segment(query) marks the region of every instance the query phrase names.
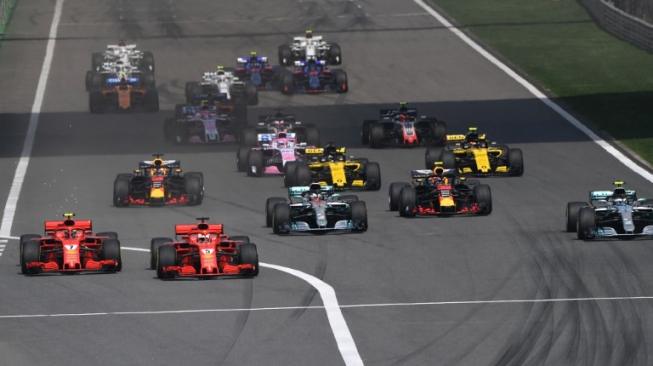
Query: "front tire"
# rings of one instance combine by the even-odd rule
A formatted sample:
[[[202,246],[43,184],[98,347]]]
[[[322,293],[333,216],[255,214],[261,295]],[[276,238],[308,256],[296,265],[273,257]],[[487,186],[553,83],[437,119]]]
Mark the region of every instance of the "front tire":
[[[159,238],[155,238],[151,239],[150,250],[150,269],[153,270],[157,269],[158,258],[159,248],[165,245],[173,244],[173,240],[170,238],[161,237]]]
[[[158,251],[157,274],[158,278],[163,279],[168,279],[172,278],[176,275],[172,272],[164,271],[165,267],[177,265],[177,253],[176,248],[172,245],[167,245],[159,247]]]
[[[594,238],[594,232],[596,228],[596,221],[595,212],[592,207],[584,207],[579,210],[577,234],[578,239],[583,240],[588,240]]]
[[[353,227],[353,231],[358,232],[364,232],[368,229],[367,212],[365,202],[361,201],[355,201],[350,204],[351,208],[351,218]]]
[[[277,203],[274,207],[273,223],[272,224],[274,233],[279,235],[286,234],[290,233],[290,206],[286,203]]]
[[[589,206],[584,202],[570,202],[567,204],[566,215],[566,232],[575,232],[577,231],[579,215],[581,208]]]
[[[285,198],[281,197],[271,197],[266,200],[266,227],[272,227],[273,223],[274,211],[276,204],[284,203],[285,204],[287,202]]]

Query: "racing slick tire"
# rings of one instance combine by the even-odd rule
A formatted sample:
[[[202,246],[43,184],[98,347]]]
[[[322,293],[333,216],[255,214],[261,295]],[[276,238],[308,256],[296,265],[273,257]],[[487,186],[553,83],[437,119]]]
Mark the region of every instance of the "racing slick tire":
[[[35,239],[40,239],[42,235],[34,234],[24,234],[20,236],[19,245],[19,256],[22,257],[23,249],[25,243],[35,241]]]
[[[156,268],[157,270],[157,277],[161,279],[170,279],[174,277],[174,273],[167,272],[162,269],[168,266],[173,266],[177,265],[177,252],[175,247],[171,245],[164,245],[158,248],[158,259]]]
[[[335,43],[332,43],[328,51],[328,60],[329,64],[334,65],[339,65],[343,62],[342,61],[341,49],[339,45]]]
[[[425,165],[426,169],[433,169],[433,165],[438,161],[442,161],[445,169],[456,169],[455,155],[451,152],[441,147],[431,147],[427,149],[425,155]]]
[[[295,174],[298,163],[297,161],[290,161],[285,164],[284,186],[287,188],[290,187],[297,185],[295,183]]]
[[[145,95],[143,100],[145,109],[148,112],[158,112],[159,110],[159,97],[158,92],[157,90],[153,88],[148,88],[150,89],[146,89]]]
[[[252,83],[247,82],[245,86],[245,94],[247,102],[247,105],[257,105],[259,100],[257,87]]]
[[[154,271],[157,267],[158,258],[159,250],[158,252],[159,247],[169,244],[173,244],[173,240],[171,238],[161,237],[151,239],[150,248],[150,269]]]
[[[368,229],[367,213],[366,206],[365,202],[361,201],[357,201],[350,204],[351,210],[351,216],[353,231],[358,232],[364,232]]]
[[[93,52],[92,54],[91,65],[91,69],[96,72],[102,71],[101,70],[102,66],[104,62],[104,54],[101,52]]]
[[[282,70],[279,78],[280,80],[280,88],[282,93],[288,95],[289,95],[293,94],[294,90],[294,82],[293,75],[290,71],[286,70]]]
[[[441,121],[434,121],[431,125],[431,133],[432,135],[430,141],[432,145],[437,146],[443,146],[446,142],[446,133],[447,127],[445,122]]]
[[[237,154],[237,170],[240,172],[244,172],[248,171],[248,162],[250,150],[250,147],[246,146],[240,146],[238,151]]]
[[[511,176],[522,176],[524,171],[524,167],[523,156],[522,150],[516,148],[514,149],[510,149],[508,153],[508,157],[509,171]]]
[[[370,144],[370,128],[377,122],[374,120],[365,120],[363,123],[361,130],[361,144],[366,145]]]
[[[120,243],[117,239],[109,238],[110,239],[105,239],[102,243],[101,255],[103,260],[114,260],[118,263],[116,267],[111,267],[107,270],[110,272],[120,272],[122,265],[120,249]]]
[[[290,66],[294,63],[293,62],[292,52],[289,45],[282,45],[278,47],[278,52],[279,64],[283,66]]]
[[[594,238],[594,231],[596,227],[596,222],[595,211],[593,207],[586,206],[579,210],[577,230],[577,238],[581,240],[588,240]]]
[[[341,195],[339,198],[340,201],[346,202],[351,204],[351,203],[359,201],[359,197],[356,195],[351,194],[349,195]]]
[[[125,207],[129,206],[129,198],[131,179],[132,178],[131,174],[119,174],[116,178],[114,182],[113,195],[113,203],[115,207]]]
[[[337,93],[347,93],[348,91],[348,81],[346,72],[343,70],[334,70],[333,73],[334,80]]]
[[[294,176],[294,185],[301,186],[306,186],[310,185],[312,178],[310,169],[306,163],[300,161],[297,165]]]
[[[411,186],[410,184],[403,182],[394,182],[390,184],[389,193],[389,199],[388,197],[389,205],[389,211],[398,211],[400,206],[400,198],[401,190],[405,187]]]
[[[110,239],[118,239],[118,233],[116,232],[99,232],[95,234],[97,235],[95,236],[102,237],[106,237]]]
[[[287,201],[285,198],[281,197],[271,197],[266,200],[266,227],[272,227],[274,214],[274,207],[279,203],[286,203]]]
[[[233,241],[240,242],[243,244],[247,244],[250,243],[250,239],[249,236],[230,236],[229,239]]]
[[[194,104],[195,96],[202,94],[201,93],[201,86],[199,82],[192,81],[190,82],[186,82],[185,87],[185,91],[186,103],[192,105],[196,104],[195,102]]]
[[[256,146],[258,143],[258,139],[256,130],[252,128],[244,128],[241,135],[241,144],[245,146]]]
[[[22,252],[20,258],[21,272],[26,275],[33,274],[40,272],[39,268],[28,269],[27,264],[31,262],[40,261],[40,243],[37,241],[26,241],[22,248]]]
[[[305,141],[307,145],[312,146],[319,146],[320,144],[320,136],[319,131],[316,127],[312,126],[309,126],[305,128]]]
[[[99,91],[91,91],[89,94],[89,109],[91,113],[93,113],[97,114],[104,113],[106,107],[105,104],[104,98],[101,92]]]
[[[249,276],[257,276],[259,272],[259,266],[258,255],[257,251],[256,244],[247,242],[249,243],[242,244],[238,247],[239,251],[238,259],[240,264],[249,264],[254,266],[254,270],[246,274]]]
[[[247,176],[259,177],[263,176],[265,168],[264,163],[264,158],[262,150],[251,150],[248,157],[247,164]]]
[[[145,51],[144,50],[142,59],[143,71],[149,72],[153,73],[155,70],[155,65],[154,56],[152,52],[150,51]]]
[[[286,203],[277,203],[274,207],[274,213],[272,223],[273,232],[280,235],[283,234],[288,234],[290,231],[290,206]]]
[[[371,148],[382,148],[384,139],[384,127],[380,124],[375,124],[370,127],[368,140]]]
[[[585,207],[589,206],[584,202],[568,202],[566,210],[566,232],[577,232],[579,214],[580,210]]]
[[[375,191],[381,189],[381,173],[379,164],[376,162],[368,162],[365,166],[365,186],[366,190],[371,190]]]
[[[489,185],[484,184],[474,185],[473,192],[474,196],[477,203],[478,203],[481,215],[489,215],[492,211],[492,202],[491,191]]]
[[[401,217],[415,217],[415,211],[417,198],[415,188],[409,185],[402,188],[400,192],[398,210]]]
[[[184,176],[184,184],[185,192],[188,197],[188,205],[193,206],[200,205],[203,200],[203,195],[204,189],[203,184],[203,180],[199,173],[186,173]]]

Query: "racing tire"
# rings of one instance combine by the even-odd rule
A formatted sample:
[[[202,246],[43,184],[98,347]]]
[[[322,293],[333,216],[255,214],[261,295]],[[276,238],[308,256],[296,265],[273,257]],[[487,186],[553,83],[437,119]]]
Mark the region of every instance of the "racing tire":
[[[119,237],[117,232],[99,232],[95,234],[97,235],[95,236],[102,237],[106,237],[110,239],[118,239]]]
[[[330,47],[328,52],[329,64],[334,65],[338,65],[342,64],[342,60],[341,49],[339,45],[335,43],[332,43]]]
[[[152,52],[150,51],[144,51],[143,54],[142,62],[143,66],[143,71],[149,72],[152,73],[155,71],[155,65],[154,56]]]
[[[411,186],[406,186],[401,189],[399,199],[399,203],[398,210],[401,217],[406,217],[408,218],[413,217],[416,215],[415,211],[417,198],[415,189]]]
[[[158,92],[156,89],[150,88],[152,89],[147,89],[144,98],[144,102],[145,110],[148,112],[158,112],[159,110],[159,97]]]
[[[445,169],[456,169],[456,162],[454,153],[448,150],[443,150],[441,158]]]
[[[320,144],[320,136],[319,131],[316,127],[312,126],[309,126],[305,128],[305,141],[307,145],[312,146],[319,146]]]
[[[283,70],[280,75],[280,89],[282,93],[283,94],[288,95],[292,95],[294,91],[294,82],[293,75],[290,71],[286,70]]]
[[[295,180],[296,169],[299,162],[295,161],[290,161],[285,164],[284,185],[286,188],[291,187],[296,185]]]
[[[596,222],[595,211],[593,207],[586,206],[579,210],[577,230],[577,238],[581,240],[588,240],[593,239],[594,235],[594,231],[596,228]]]
[[[125,207],[129,206],[129,198],[131,179],[131,175],[127,174],[121,174],[116,177],[114,182],[113,195],[113,203],[115,207]]]
[[[188,197],[188,204],[191,206],[196,206],[201,204],[203,200],[203,195],[204,189],[202,179],[198,174],[186,173],[184,176],[184,185],[185,191]]]
[[[566,210],[566,232],[576,232],[578,225],[579,213],[582,208],[589,206],[584,202],[568,202]]]
[[[238,246],[239,253],[238,256],[238,260],[240,264],[249,264],[254,266],[254,270],[246,274],[253,277],[258,275],[259,271],[259,263],[257,249],[256,244],[247,242]]]
[[[312,177],[310,169],[306,163],[300,161],[297,165],[294,176],[294,185],[299,186],[309,186],[312,180]]]
[[[379,164],[376,162],[368,162],[365,166],[365,186],[366,190],[370,190],[375,191],[381,189],[381,173]]]
[[[361,130],[361,144],[366,145],[370,144],[370,128],[377,122],[374,120],[365,120],[363,123]]]
[[[342,70],[334,70],[333,73],[334,80],[337,93],[347,93],[348,91],[348,81],[346,72]]]
[[[104,113],[106,108],[104,98],[101,92],[99,91],[91,91],[89,94],[89,108],[91,113],[98,114]]]
[[[432,135],[430,141],[431,145],[436,146],[441,146],[445,145],[446,141],[446,134],[447,126],[445,122],[441,121],[436,121],[431,124],[431,133]]]
[[[425,153],[425,168],[428,169],[433,169],[435,162],[440,161],[442,160],[442,156],[444,149],[440,147],[428,147]]]
[[[274,211],[276,204],[281,203],[287,203],[286,199],[282,197],[271,197],[266,200],[266,227],[272,227],[273,223]]]
[[[109,272],[117,272],[121,271],[122,265],[121,255],[120,248],[120,242],[116,239],[111,238],[103,240],[102,245],[101,253],[102,259],[107,260],[114,260],[119,264],[107,270]]]
[[[394,182],[390,184],[388,202],[389,200],[389,211],[398,211],[400,206],[400,198],[401,190],[405,187],[411,186],[410,184],[403,182]]]
[[[91,65],[91,69],[96,72],[97,72],[101,71],[103,63],[104,63],[104,54],[101,52],[93,52],[92,54]]]
[[[292,51],[289,45],[282,45],[278,47],[278,52],[279,64],[283,66],[291,66],[293,63]]]
[[[246,94],[247,105],[257,105],[259,100],[258,92],[257,88],[254,84],[250,83],[246,83],[245,88],[245,96]]]
[[[351,216],[353,231],[358,232],[363,232],[367,231],[368,225],[366,205],[364,201],[355,201],[350,204],[351,210]]]
[[[359,197],[356,195],[351,194],[349,195],[341,195],[338,200],[349,203],[357,202],[359,201]]]
[[[40,272],[40,268],[34,268],[28,269],[27,264],[31,262],[35,262],[40,261],[40,242],[36,241],[26,241],[22,248],[22,252],[20,258],[21,272],[26,275],[36,274]]]
[[[163,245],[158,248],[158,259],[156,268],[157,270],[157,277],[161,279],[169,279],[174,278],[175,274],[173,273],[164,271],[165,267],[177,265],[177,253],[176,248],[172,245]]]
[[[521,149],[516,148],[514,149],[510,149],[508,153],[508,159],[509,171],[511,176],[522,176],[524,172],[523,154]]]
[[[264,158],[262,150],[251,150],[248,157],[247,164],[247,175],[254,177],[259,177],[263,176],[265,168],[264,163]]]
[[[19,243],[19,258],[23,257],[22,256],[23,250],[25,243],[35,241],[35,239],[40,239],[42,235],[34,234],[24,234],[20,236]]]
[[[274,213],[272,223],[273,232],[278,235],[287,234],[290,232],[290,206],[286,203],[277,203],[274,207]]]
[[[158,249],[162,246],[172,244],[173,240],[171,238],[161,237],[151,239],[150,248],[150,264],[149,269],[153,270],[157,269],[158,256],[159,252]]]
[[[474,185],[473,191],[475,199],[479,206],[480,211],[478,212],[482,215],[489,215],[492,211],[492,200],[491,191],[489,185],[484,184]]]
[[[201,86],[199,82],[192,81],[190,82],[186,82],[185,87],[185,91],[186,103],[192,105],[197,104],[195,103],[194,103],[196,96],[201,94]]]
[[[246,244],[250,243],[250,239],[249,236],[230,236],[229,239],[230,240],[238,242],[241,242],[242,244]]]
[[[237,170],[240,172],[247,172],[248,170],[248,162],[250,150],[250,147],[246,146],[240,146],[238,151],[237,154]]]
[[[245,128],[242,130],[241,139],[241,144],[245,146],[257,146],[258,144],[258,136],[256,130],[252,128]]]
[[[369,144],[371,148],[382,148],[384,140],[384,127],[380,124],[375,124],[370,127],[368,141],[369,139]]]

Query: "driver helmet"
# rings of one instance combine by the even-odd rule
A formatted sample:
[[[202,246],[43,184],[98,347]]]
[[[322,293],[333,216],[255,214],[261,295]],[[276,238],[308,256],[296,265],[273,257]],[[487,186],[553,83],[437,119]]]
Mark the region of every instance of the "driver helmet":
[[[257,52],[255,51],[251,51],[250,54],[250,60],[253,61],[258,61],[258,59]]]
[[[223,75],[225,74],[224,67],[222,65],[218,65],[216,68],[216,74],[219,75]]]
[[[119,39],[118,46],[122,47],[125,47],[126,45],[126,44],[125,40],[121,39],[120,41]]]
[[[207,234],[199,233],[197,236],[197,241],[200,243],[204,243],[209,242],[209,235]]]
[[[466,136],[465,139],[466,142],[471,144],[475,144],[479,142],[479,135],[476,127],[470,127]]]
[[[309,39],[313,37],[313,33],[312,30],[308,29],[305,32],[305,38]]]
[[[400,102],[399,111],[402,114],[407,112],[408,110],[407,103],[405,102]]]
[[[614,201],[625,201],[627,198],[627,194],[624,188],[616,188],[613,192],[613,193],[612,197]]]

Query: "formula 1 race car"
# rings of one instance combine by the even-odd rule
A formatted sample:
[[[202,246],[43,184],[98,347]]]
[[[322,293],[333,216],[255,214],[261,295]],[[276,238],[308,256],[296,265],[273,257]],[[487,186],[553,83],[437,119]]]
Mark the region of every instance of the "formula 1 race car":
[[[411,171],[412,183],[395,182],[390,185],[389,192],[389,207],[391,211],[398,211],[401,217],[427,216],[476,215],[489,215],[492,210],[492,204],[491,191],[488,185],[478,183],[456,175],[455,170],[445,169],[442,162],[436,162],[434,169],[415,170]]]
[[[288,163],[306,160],[306,149],[312,149],[316,146],[307,146],[307,144],[298,142],[296,133],[290,132],[281,132],[276,134],[272,133],[267,133],[258,134],[259,140],[259,146],[240,146],[237,157],[237,166],[240,171],[246,171],[249,176],[255,176],[259,177],[265,174],[283,174]]]
[[[205,105],[201,106],[189,105],[177,105],[175,109],[175,118],[169,118],[165,120],[164,127],[164,134],[167,141],[173,142],[178,144],[185,143],[202,143],[206,144],[236,142],[240,124],[233,115],[221,112],[215,105]]]
[[[615,238],[620,239],[644,238],[653,239],[653,199],[638,198],[635,190],[624,189],[624,181],[614,181],[614,190],[607,190],[591,191],[589,195],[590,202],[571,202],[567,203],[566,220],[566,232],[577,232],[577,237],[582,240],[605,239]]]
[[[281,197],[268,198],[266,202],[266,225],[273,228],[274,234],[288,234],[292,232],[314,232],[337,231],[362,232],[366,231],[368,226],[366,206],[363,201],[359,201],[356,195],[342,195],[335,193],[332,186],[322,186],[318,183],[314,183],[309,186],[302,186],[290,187],[288,191],[289,201]]]
[[[335,43],[329,43],[323,40],[322,36],[313,35],[312,30],[307,30],[304,36],[293,37],[293,41],[291,45],[285,44],[278,47],[279,65],[288,66],[292,65],[297,61],[305,61],[311,59],[322,60],[331,65],[340,65],[342,62],[342,56],[340,46]]]
[[[125,110],[133,110],[140,107],[149,112],[155,112],[159,110],[159,97],[156,88],[153,74],[149,71],[143,72],[139,67],[120,61],[103,63],[99,71],[92,70],[87,73],[87,89],[89,93],[89,106],[91,113],[102,113],[110,109]]]
[[[237,66],[234,71],[235,76],[242,81],[250,83],[259,89],[264,89],[272,84],[276,79],[276,72],[272,65],[269,62],[267,57],[262,56],[258,56],[256,52],[251,52],[249,57],[237,57]]]
[[[264,139],[266,140],[269,138],[261,136],[261,134],[272,134],[277,135],[283,133],[294,133],[298,143],[305,143],[308,145],[320,145],[320,135],[318,130],[313,124],[306,124],[300,121],[297,121],[294,115],[285,113],[280,110],[273,114],[260,115],[256,127],[252,128],[250,127],[242,129],[241,145],[248,146],[260,146]]]
[[[367,120],[363,122],[361,135],[363,144],[368,145],[373,148],[380,148],[386,146],[408,146],[441,145],[444,143],[446,136],[446,123],[433,117],[419,116],[418,118],[417,109],[407,107],[405,103],[401,103],[399,109],[381,109],[378,120]]]
[[[64,213],[64,220],[45,221],[44,235],[32,234],[25,234],[20,237],[20,257],[21,273],[31,275],[43,273],[119,272],[122,266],[118,236],[115,232],[92,233],[92,220],[73,220],[74,213]]]
[[[214,277],[254,277],[258,275],[259,265],[256,245],[249,242],[248,236],[228,236],[224,234],[223,224],[210,224],[206,222],[210,218],[202,217],[197,224],[179,224],[175,226],[175,235],[181,238],[176,240],[169,238],[155,238],[151,240],[151,248],[150,269],[157,269],[157,276],[161,279],[171,279],[179,277],[209,278]]]
[[[180,161],[176,160],[163,160],[163,154],[153,154],[153,160],[141,161],[137,169],[132,174],[118,174],[114,182],[113,202],[115,207],[137,206],[192,205],[198,205],[202,203],[204,192],[203,174],[199,172],[182,173]]]
[[[205,103],[216,104],[223,108],[234,108],[258,104],[258,93],[256,85],[252,83],[240,80],[232,71],[227,71],[223,66],[218,66],[216,72],[205,72],[200,82],[191,81],[186,83],[185,89],[186,101],[187,104],[199,105]]]
[[[338,93],[346,93],[348,89],[347,73],[343,70],[332,70],[327,67],[325,60],[318,60],[310,59],[306,61],[295,61],[292,71],[286,69],[280,70],[279,79],[282,94],[292,94],[298,91],[302,91],[306,93],[318,93],[330,91],[334,91]]]
[[[305,152],[307,161],[287,162],[284,180],[285,187],[298,186],[306,186],[313,182],[318,182],[323,185],[333,186],[334,189],[339,190],[355,188],[369,190],[378,190],[381,186],[381,175],[379,163],[371,162],[364,158],[346,157],[346,148],[329,145],[323,148],[306,148]]]
[[[142,72],[154,72],[155,69],[155,65],[153,53],[149,51],[140,51],[135,44],[127,44],[123,41],[121,41],[116,45],[107,45],[106,49],[102,52],[95,52],[92,54],[91,65],[91,70],[98,72],[102,71],[104,63],[112,63],[121,62],[124,64],[129,64],[135,66]]]
[[[446,145],[442,147],[428,147],[425,156],[425,166],[428,170],[433,168],[433,162],[442,161],[446,169],[455,169],[461,174],[469,174],[477,176],[523,176],[524,168],[523,155],[521,149],[511,148],[505,145],[500,145],[495,142],[488,142],[485,134],[479,134],[476,127],[470,127],[466,135],[462,134],[446,135]]]

